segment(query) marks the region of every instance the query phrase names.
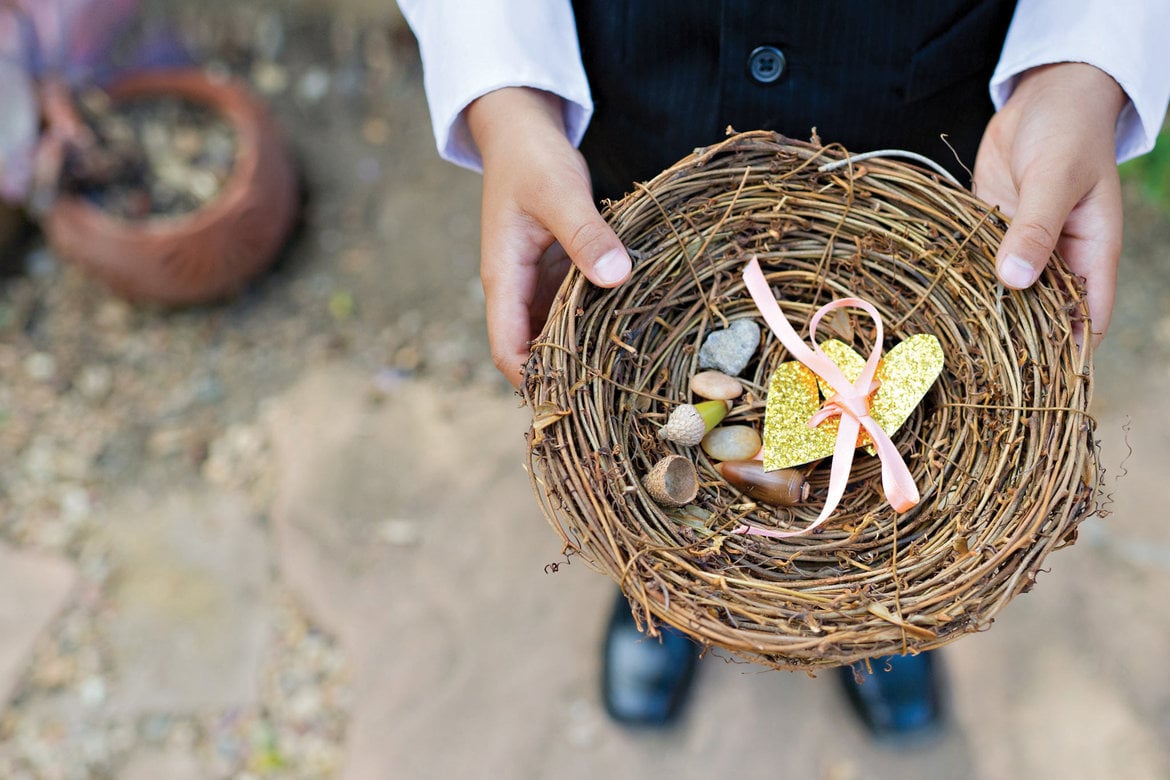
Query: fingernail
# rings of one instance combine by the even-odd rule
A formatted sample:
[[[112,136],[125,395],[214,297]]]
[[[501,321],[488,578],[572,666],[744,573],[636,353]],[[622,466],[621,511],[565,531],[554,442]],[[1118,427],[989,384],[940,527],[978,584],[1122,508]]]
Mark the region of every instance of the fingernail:
[[[631,270],[631,264],[626,252],[615,248],[602,256],[595,265],[594,269],[595,275],[600,283],[608,285],[616,285],[625,279]]]
[[[1008,255],[1000,264],[998,270],[1000,278],[1007,286],[1018,289],[1029,287],[1036,279],[1040,273],[1029,263],[1016,255]]]

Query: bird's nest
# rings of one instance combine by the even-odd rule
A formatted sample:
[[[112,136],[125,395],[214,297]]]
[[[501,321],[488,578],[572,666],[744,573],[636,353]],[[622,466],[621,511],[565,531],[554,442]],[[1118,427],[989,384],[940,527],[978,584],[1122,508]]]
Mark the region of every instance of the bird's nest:
[[[878,656],[931,649],[987,627],[1012,598],[1032,587],[1048,552],[1074,542],[1078,523],[1097,510],[1099,469],[1089,408],[1092,380],[1090,352],[1073,334],[1086,312],[1082,284],[1055,255],[1036,285],[1022,292],[998,284],[993,261],[1007,222],[974,195],[917,166],[887,157],[858,160],[839,147],[802,143],[767,132],[750,132],[697,151],[606,209],[606,217],[634,258],[633,277],[616,289],[597,289],[574,270],[566,279],[527,365],[524,392],[533,415],[528,464],[536,495],[567,551],[617,581],[652,634],[662,622],[733,655],[781,668],[829,667]],[[673,408],[692,399],[688,387],[705,336],[737,319],[761,320],[740,275],[747,259],[757,257],[785,315],[799,333],[815,309],[835,298],[855,296],[873,303],[885,323],[886,348],[915,333],[936,335],[945,354],[944,372],[893,438],[921,492],[920,504],[901,515],[883,497],[879,461],[859,450],[844,497],[827,523],[813,533],[779,540],[733,532],[743,525],[794,530],[810,525],[824,503],[829,469],[827,460],[801,467],[812,489],[807,502],[779,509],[754,503],[725,481],[701,448],[678,446],[655,435]],[[762,427],[770,375],[790,355],[766,328],[761,345],[739,378],[747,388],[724,421]],[[657,504],[642,484],[653,465],[669,453],[686,457],[696,465],[700,482],[695,500],[677,508]],[[821,327],[864,353],[875,336],[871,321],[843,315]]]

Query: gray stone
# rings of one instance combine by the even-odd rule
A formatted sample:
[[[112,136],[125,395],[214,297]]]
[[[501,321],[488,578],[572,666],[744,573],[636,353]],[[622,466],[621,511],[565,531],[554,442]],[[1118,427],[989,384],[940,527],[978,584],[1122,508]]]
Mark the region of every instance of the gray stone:
[[[0,542],[0,707],[7,703],[28,663],[37,641],[69,601],[78,580],[74,565],[62,557],[12,548]]]
[[[699,355],[699,366],[705,369],[711,368],[719,370],[730,376],[736,376],[742,372],[757,350],[760,340],[760,328],[755,322],[745,319],[732,321],[727,328],[709,333],[702,344]]]

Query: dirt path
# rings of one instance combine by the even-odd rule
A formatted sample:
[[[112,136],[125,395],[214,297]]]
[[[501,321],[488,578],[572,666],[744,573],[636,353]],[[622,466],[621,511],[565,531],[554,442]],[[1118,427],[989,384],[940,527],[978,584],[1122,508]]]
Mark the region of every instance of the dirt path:
[[[559,777],[768,774],[816,777],[1170,777],[1170,673],[1165,664],[1170,618],[1160,595],[1170,591],[1170,533],[1164,520],[1164,473],[1170,462],[1170,402],[1153,388],[1170,377],[1170,221],[1134,201],[1115,328],[1098,359],[1097,408],[1110,481],[1113,514],[1087,524],[1077,546],[1052,557],[1052,571],[987,634],[958,642],[945,656],[955,684],[954,728],[942,743],[905,757],[878,749],[852,724],[830,682],[706,661],[692,715],[671,735],[628,734],[605,721],[596,696],[596,646],[612,586],[580,566],[544,573],[558,551],[520,467],[525,414],[488,360],[478,279],[478,178],[436,160],[415,55],[393,9],[375,1],[305,0],[293,3],[215,3],[182,19],[190,40],[265,94],[291,135],[310,193],[301,230],[280,265],[236,301],[174,313],[135,308],[114,299],[36,245],[22,258],[23,274],[0,281],[0,677],[0,778],[441,777]]]

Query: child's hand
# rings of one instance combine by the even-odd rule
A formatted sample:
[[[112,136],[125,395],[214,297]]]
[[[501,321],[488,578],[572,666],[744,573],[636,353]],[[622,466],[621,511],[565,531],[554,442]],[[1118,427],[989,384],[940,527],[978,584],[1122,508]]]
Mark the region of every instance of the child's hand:
[[[600,216],[594,202],[587,165],[565,136],[560,99],[550,94],[526,88],[507,88],[489,93],[472,103],[467,112],[468,125],[484,160],[484,175],[481,238],[481,278],[485,293],[488,334],[495,366],[518,388],[522,378],[521,369],[529,355],[529,343],[543,325],[554,295],[572,260],[593,284],[612,288],[629,278],[631,262],[618,237]]]
[[[980,145],[974,171],[975,193],[1013,219],[996,258],[998,275],[1007,287],[1028,288],[1040,274],[1054,248],[1059,251],[1073,272],[1085,277],[1094,344],[1105,334],[1111,317],[1122,236],[1122,201],[1115,157],[1115,126],[1126,97],[1119,85],[1102,71],[1083,63],[1060,63],[1026,71],[1006,105],[990,121]]]

